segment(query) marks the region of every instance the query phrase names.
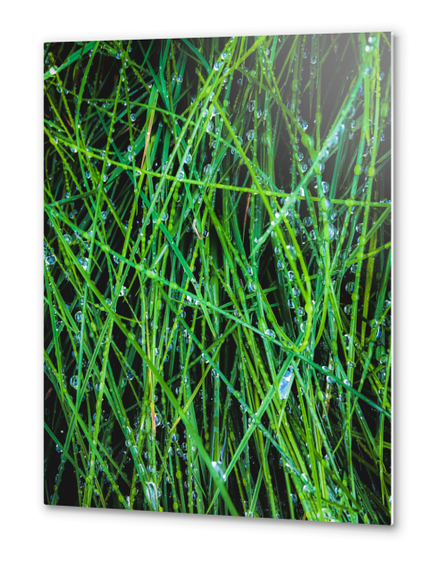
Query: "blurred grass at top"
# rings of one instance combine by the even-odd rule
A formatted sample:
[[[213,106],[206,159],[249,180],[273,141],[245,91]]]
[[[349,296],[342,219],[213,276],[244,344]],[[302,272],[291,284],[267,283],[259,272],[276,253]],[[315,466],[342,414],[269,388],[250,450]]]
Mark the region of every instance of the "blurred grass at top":
[[[391,523],[391,107],[391,50],[389,33],[351,34],[62,43],[44,44],[44,279],[44,425],[45,429],[44,502],[50,504],[379,524]]]

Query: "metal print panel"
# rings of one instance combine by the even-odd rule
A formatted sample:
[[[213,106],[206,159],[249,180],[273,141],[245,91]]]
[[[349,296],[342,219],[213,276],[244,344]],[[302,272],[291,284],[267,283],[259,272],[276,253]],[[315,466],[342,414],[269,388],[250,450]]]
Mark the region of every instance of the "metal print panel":
[[[53,43],[44,44],[44,436],[44,502],[48,504],[198,514],[390,525],[391,516],[391,33],[364,33]]]

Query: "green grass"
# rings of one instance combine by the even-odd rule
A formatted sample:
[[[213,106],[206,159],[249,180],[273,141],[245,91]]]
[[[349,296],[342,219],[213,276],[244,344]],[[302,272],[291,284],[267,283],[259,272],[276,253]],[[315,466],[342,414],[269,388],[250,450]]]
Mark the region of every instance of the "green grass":
[[[391,218],[390,33],[290,36],[45,44],[44,52],[45,214],[44,252],[45,502],[51,504],[378,524],[391,522]]]

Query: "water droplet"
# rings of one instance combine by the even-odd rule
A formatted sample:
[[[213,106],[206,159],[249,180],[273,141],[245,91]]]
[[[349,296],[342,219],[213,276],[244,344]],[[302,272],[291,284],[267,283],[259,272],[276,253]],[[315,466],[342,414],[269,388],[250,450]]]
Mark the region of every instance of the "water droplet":
[[[251,293],[252,293],[256,292],[257,288],[257,285],[253,282],[249,282],[247,285],[247,290]]]
[[[345,289],[349,294],[352,294],[354,291],[355,286],[353,282],[350,282],[346,284]]]
[[[223,481],[224,482],[226,481],[226,477],[223,463],[220,461],[213,461],[212,464],[212,466],[215,470],[218,475]]]
[[[146,485],[146,496],[148,500],[151,504],[154,509],[157,510],[157,492],[156,485],[152,482],[147,482]]]
[[[291,382],[293,377],[293,368],[289,368],[281,380],[279,386],[279,390],[280,400],[284,400],[288,397],[291,386]]]

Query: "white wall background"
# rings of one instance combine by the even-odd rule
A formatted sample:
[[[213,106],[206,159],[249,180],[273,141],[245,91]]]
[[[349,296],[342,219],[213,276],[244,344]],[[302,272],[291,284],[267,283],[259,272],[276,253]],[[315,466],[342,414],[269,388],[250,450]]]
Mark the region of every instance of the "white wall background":
[[[432,482],[431,396],[433,371],[430,356],[433,345],[431,322],[433,292],[432,273],[432,135],[433,131],[432,26],[426,3],[416,0],[406,4],[385,0],[236,1],[228,0],[206,3],[197,1],[76,0],[70,1],[28,1],[3,4],[1,19],[0,143],[1,313],[0,414],[0,552],[3,560],[132,560],[258,560],[262,559],[307,560],[380,560],[400,557],[426,560],[431,556]],[[394,291],[394,410],[395,416],[394,527],[374,528],[281,521],[223,518],[52,508],[43,506],[42,341],[42,156],[42,50],[44,41],[237,35],[375,31],[394,31],[395,78]],[[22,399],[20,408],[16,408],[18,392]]]

